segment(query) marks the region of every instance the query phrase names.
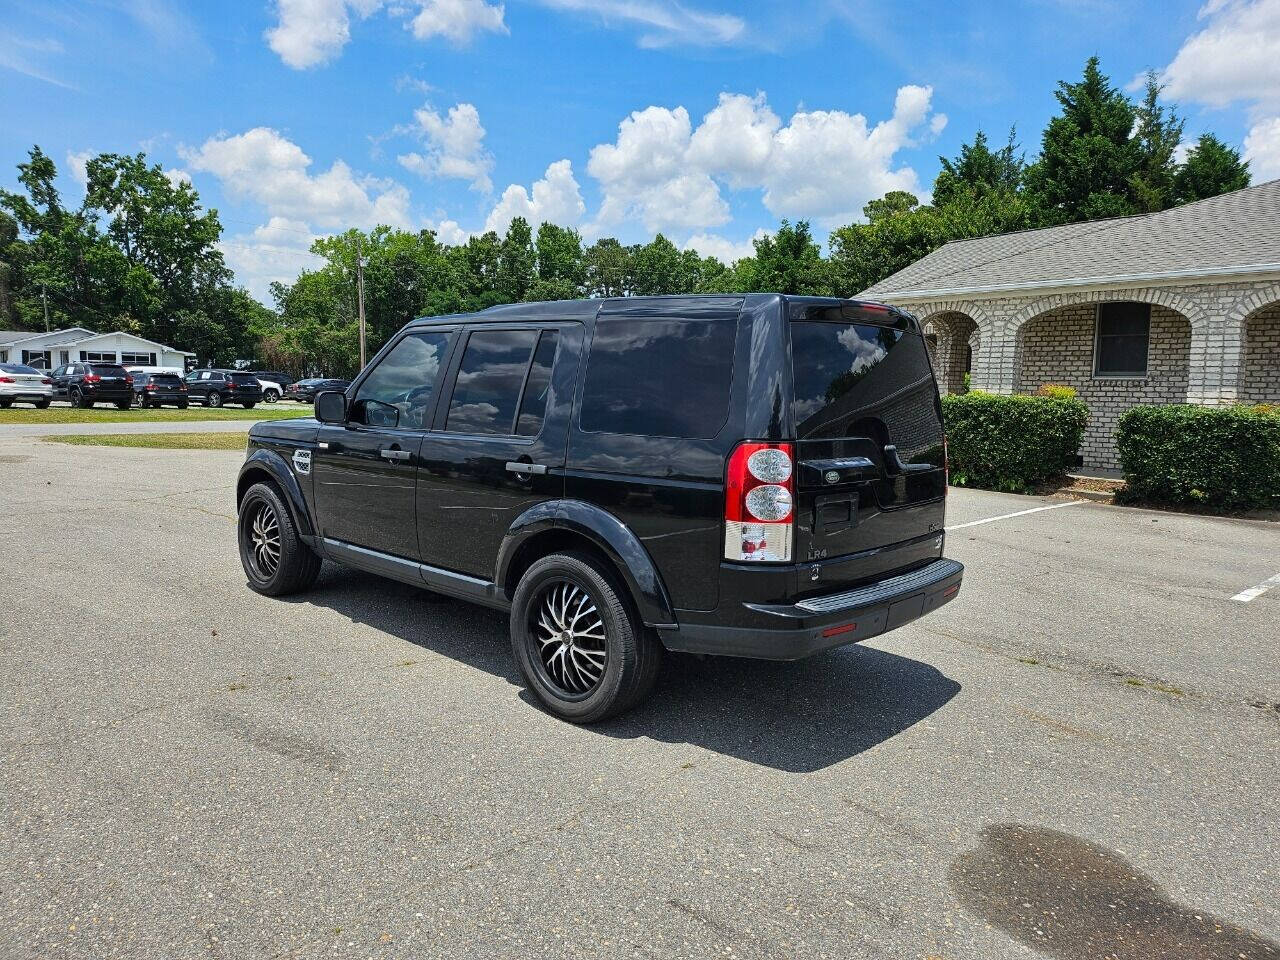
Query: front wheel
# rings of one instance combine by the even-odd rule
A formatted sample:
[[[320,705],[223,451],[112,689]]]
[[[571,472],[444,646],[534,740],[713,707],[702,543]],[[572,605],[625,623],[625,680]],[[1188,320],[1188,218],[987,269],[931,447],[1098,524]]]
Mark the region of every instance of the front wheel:
[[[272,483],[260,482],[249,488],[241,502],[238,520],[239,553],[250,588],[268,596],[285,595],[310,588],[318,576],[322,560],[300,538],[279,490]]]
[[[509,622],[514,656],[527,685],[554,714],[576,723],[594,723],[629,709],[647,697],[655,682],[662,653],[661,641],[639,620],[599,563],[589,556],[572,553],[551,555],[534,563],[521,579],[515,593]]]

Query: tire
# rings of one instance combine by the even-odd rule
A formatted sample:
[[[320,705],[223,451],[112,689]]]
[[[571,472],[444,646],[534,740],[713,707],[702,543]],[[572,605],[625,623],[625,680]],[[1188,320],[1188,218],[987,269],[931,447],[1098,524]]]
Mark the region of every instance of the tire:
[[[131,409],[132,405],[132,400],[124,400],[116,402],[116,407],[120,410],[127,410]]]
[[[237,521],[237,536],[241,561],[251,590],[269,596],[281,596],[309,589],[315,583],[323,561],[299,537],[287,507],[278,489],[273,483],[259,482],[250,487],[242,500]],[[274,538],[275,557],[269,547]]]
[[[243,408],[247,410],[252,409],[256,406],[256,401],[249,402],[245,402],[242,404]]]
[[[0,400],[0,409],[8,409],[12,406],[13,400]]]
[[[70,405],[74,408],[85,409],[89,409],[93,407],[94,401],[87,399],[80,389],[72,389],[69,394]]]
[[[216,391],[213,391],[208,394],[205,401],[205,405],[214,408],[219,408],[223,406],[223,399],[222,394]]]
[[[47,409],[50,405],[51,401],[49,399],[45,399],[36,402],[34,406],[38,409]]]
[[[553,714],[575,723],[593,723],[624,712],[646,698],[654,686],[662,656],[662,644],[632,611],[628,599],[594,558],[576,553],[553,554],[534,563],[519,581],[513,600],[510,621],[513,655],[528,687]],[[565,631],[558,629],[563,625],[577,633],[576,642],[557,646],[547,658],[544,654]],[[600,653],[604,655],[603,668],[595,675]],[[594,637],[598,629],[604,636],[600,641]]]
[[[188,409],[189,405],[188,401],[180,401],[177,405],[178,409],[183,410]]]
[[[264,403],[273,404],[279,401],[280,397],[279,393],[273,390],[269,390],[264,393]]]

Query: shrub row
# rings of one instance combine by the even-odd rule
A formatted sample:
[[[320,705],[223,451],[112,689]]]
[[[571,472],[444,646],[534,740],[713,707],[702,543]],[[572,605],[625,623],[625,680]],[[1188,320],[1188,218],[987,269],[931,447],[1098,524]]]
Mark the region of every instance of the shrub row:
[[[1072,465],[1083,438],[1088,412],[1083,402],[1063,392],[1048,396],[998,395],[978,392],[943,397],[943,416],[948,439],[951,483],[958,485],[1014,492],[1022,492],[1060,476]]]
[[[1127,482],[1123,498],[1174,506],[1194,506],[1219,511],[1280,508],[1280,416],[1266,408],[1173,405],[1134,407],[1120,417],[1116,436],[1118,452]]]

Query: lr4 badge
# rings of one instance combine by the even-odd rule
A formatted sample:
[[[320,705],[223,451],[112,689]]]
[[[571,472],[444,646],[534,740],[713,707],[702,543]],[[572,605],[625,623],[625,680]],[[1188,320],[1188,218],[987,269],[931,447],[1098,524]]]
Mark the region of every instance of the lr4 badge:
[[[311,471],[311,466],[312,454],[310,450],[302,449],[294,450],[292,457],[293,464],[297,473],[301,475],[308,475]]]

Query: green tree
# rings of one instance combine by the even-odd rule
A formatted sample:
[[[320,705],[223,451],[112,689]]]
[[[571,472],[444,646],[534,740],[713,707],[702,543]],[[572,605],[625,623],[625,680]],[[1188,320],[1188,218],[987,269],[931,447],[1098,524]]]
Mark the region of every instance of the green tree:
[[[516,217],[511,223],[499,249],[497,287],[502,302],[515,303],[527,300],[536,280],[537,256],[530,227],[524,217]]]
[[[544,222],[539,227],[535,240],[536,258],[536,280],[529,299],[537,301],[571,299],[582,297],[586,274],[581,238],[576,230]]]
[[[834,291],[830,266],[821,256],[820,246],[812,239],[809,222],[802,220],[793,224],[783,219],[776,233],[754,240],[755,255],[744,279],[750,282],[749,289],[797,295],[831,295]]]
[[[1101,71],[1096,55],[1087,61],[1082,79],[1077,83],[1061,82],[1055,94],[1062,111],[1050,120],[1043,134],[1041,157],[1027,171],[1027,184],[1049,223],[1065,223],[1134,213],[1133,179],[1142,169],[1142,155],[1133,133],[1136,120],[1135,108]]]
[[[1176,203],[1188,203],[1247,187],[1251,180],[1248,161],[1242,161],[1240,152],[1228,146],[1211,133],[1204,133],[1190,150],[1174,177],[1174,195]]]
[[[633,283],[631,293],[640,296],[675,294],[692,292],[697,286],[701,269],[701,258],[694,250],[682,251],[659,232],[650,243],[634,249],[632,256]]]
[[[618,297],[630,294],[634,288],[634,249],[622,245],[616,238],[602,238],[586,249],[583,256],[585,291],[589,297]]]
[[[1013,195],[1021,189],[1026,170],[1026,166],[1016,142],[1016,131],[1011,129],[1005,146],[993,152],[990,148],[985,134],[981,129],[976,133],[972,144],[962,144],[959,156],[954,159],[939,157],[941,170],[935,181],[933,189],[933,203],[939,207],[968,200],[978,200],[992,194]]]
[[[1138,153],[1138,167],[1131,179],[1134,204],[1138,212],[1154,212],[1172,206],[1175,201],[1176,150],[1182,139],[1184,121],[1171,109],[1167,110],[1159,98],[1161,88],[1153,71],[1147,74],[1144,100],[1136,109],[1137,125],[1133,135]]]

